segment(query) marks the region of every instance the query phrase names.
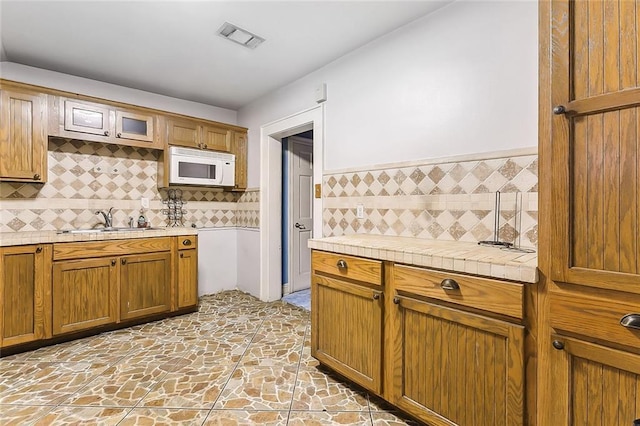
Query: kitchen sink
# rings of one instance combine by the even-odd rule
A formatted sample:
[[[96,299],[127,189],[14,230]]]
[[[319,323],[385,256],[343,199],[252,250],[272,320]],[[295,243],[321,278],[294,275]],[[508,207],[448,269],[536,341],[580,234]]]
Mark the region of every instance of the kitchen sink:
[[[109,228],[81,229],[63,230],[56,232],[59,234],[79,234],[98,233],[121,232],[148,231],[149,230],[160,230],[164,228],[155,228],[119,227],[111,227]]]

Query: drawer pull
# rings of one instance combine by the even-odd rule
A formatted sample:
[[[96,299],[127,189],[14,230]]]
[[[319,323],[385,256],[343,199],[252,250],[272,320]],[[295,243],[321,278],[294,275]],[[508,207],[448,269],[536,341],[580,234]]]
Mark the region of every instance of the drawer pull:
[[[640,330],[640,314],[627,314],[621,318],[620,323],[623,326],[627,328],[633,329]]]
[[[336,265],[338,268],[339,269],[347,269],[348,267],[347,262],[341,259],[339,259]]]
[[[127,263],[126,259],[121,259],[121,264],[124,265]]]
[[[33,180],[40,180],[41,177],[40,174],[34,174],[33,178],[35,179]]]
[[[443,279],[441,283],[441,288],[445,290],[459,290],[460,288],[459,284],[454,280],[452,279]]]
[[[397,305],[400,304],[400,300],[401,301],[399,297],[394,297],[393,299],[393,303]]]
[[[380,293],[373,293],[373,299],[375,300],[379,300],[380,298]]]
[[[555,339],[552,343],[553,347],[558,350],[563,350],[564,348],[564,343],[560,341],[556,340]]]
[[[184,258],[184,253],[180,253],[180,258]]]
[[[36,253],[41,253],[43,249],[41,248],[43,247],[39,246],[36,248]]]
[[[185,246],[189,246],[191,245],[191,241],[188,239],[184,239],[186,240],[183,240],[182,244]]]
[[[116,261],[117,260],[113,259],[111,261],[111,266],[115,266],[116,265]]]

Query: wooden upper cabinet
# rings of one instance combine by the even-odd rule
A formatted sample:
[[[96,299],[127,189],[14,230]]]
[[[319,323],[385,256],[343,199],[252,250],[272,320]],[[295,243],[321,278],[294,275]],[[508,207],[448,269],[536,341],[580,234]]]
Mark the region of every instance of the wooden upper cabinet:
[[[116,110],[115,115],[116,138],[153,142],[154,138],[154,116],[121,110]]]
[[[247,142],[247,132],[238,132],[234,132],[231,144],[231,153],[235,155],[235,182],[233,190],[236,191],[244,191],[247,187],[247,151],[248,147]]]
[[[51,337],[51,245],[28,245],[13,247],[0,247],[0,347],[5,347]]]
[[[167,143],[170,145],[175,145],[195,148],[199,148],[201,143],[200,136],[200,127],[196,121],[168,118],[165,120],[167,135]]]
[[[105,105],[61,98],[64,103],[64,119],[63,124],[64,130],[99,135],[107,137],[111,136],[112,121],[111,110]]]
[[[167,118],[165,121],[166,125],[167,145],[175,145],[201,149],[229,152],[231,148],[231,132],[228,128],[214,126],[202,121],[182,119]]]
[[[555,114],[551,120],[552,154],[552,237],[554,253],[551,278],[556,281],[636,293],[640,293],[640,51],[640,29],[636,21],[640,1],[615,0],[606,2],[562,1],[552,2],[552,80],[551,95]]]
[[[46,95],[21,89],[8,87],[3,85],[0,89],[0,180],[45,183],[47,176],[47,146],[48,142],[47,133],[47,100]]]
[[[202,141],[203,145],[202,148],[212,150],[229,152],[231,144],[231,132],[229,129],[207,125],[202,125]]]
[[[162,141],[156,135],[155,131],[157,116],[151,113],[147,113],[142,110],[128,109],[111,105],[63,97],[58,97],[58,102],[53,111],[54,115],[56,106],[59,122],[50,121],[49,130],[54,136],[71,137],[91,141],[127,145],[141,147],[162,148]],[[49,98],[55,100],[55,95]],[[55,105],[55,101],[50,102]]]

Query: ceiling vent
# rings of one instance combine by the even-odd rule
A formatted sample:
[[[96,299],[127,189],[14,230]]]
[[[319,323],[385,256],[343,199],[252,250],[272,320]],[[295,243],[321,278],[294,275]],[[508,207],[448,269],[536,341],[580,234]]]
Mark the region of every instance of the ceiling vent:
[[[255,49],[259,45],[265,41],[265,39],[249,32],[234,25],[227,22],[226,21],[218,31],[218,34],[223,37],[238,44],[239,44],[251,49]]]

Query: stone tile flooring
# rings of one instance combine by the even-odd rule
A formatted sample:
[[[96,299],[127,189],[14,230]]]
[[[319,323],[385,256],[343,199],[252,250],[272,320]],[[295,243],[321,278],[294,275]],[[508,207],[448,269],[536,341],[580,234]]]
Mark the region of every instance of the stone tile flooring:
[[[237,290],[201,297],[199,312],[90,337],[0,359],[0,425],[56,425],[60,424],[141,425],[163,424],[170,425],[391,425],[416,424],[391,411],[384,409],[385,405],[357,388],[346,384],[322,369],[310,355],[310,312],[283,302],[264,303]]]

